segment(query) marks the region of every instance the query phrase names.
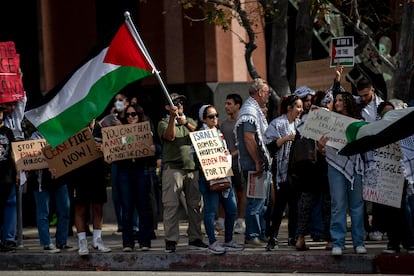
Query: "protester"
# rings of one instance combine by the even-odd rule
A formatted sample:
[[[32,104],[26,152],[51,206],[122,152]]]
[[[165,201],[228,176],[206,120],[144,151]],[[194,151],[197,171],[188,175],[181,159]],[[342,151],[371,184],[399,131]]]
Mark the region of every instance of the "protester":
[[[0,223],[0,230],[1,228],[0,238],[6,246],[15,247],[17,245],[15,237],[16,237],[17,221],[17,207],[16,194],[19,188],[20,183],[14,183],[17,185],[13,185],[9,195],[7,201],[6,205],[4,209],[3,219]],[[3,124],[7,127],[12,130],[16,141],[20,141],[25,139],[23,120],[25,107],[26,107],[27,99],[26,94],[21,100],[12,102],[8,102],[4,104],[5,108],[3,116]],[[19,71],[21,78],[22,76],[21,70]]]
[[[278,234],[284,211],[287,203],[289,208],[288,211],[288,241],[289,245],[294,245],[297,225],[297,214],[298,194],[297,187],[294,187],[292,182],[288,178],[288,166],[291,146],[296,134],[296,128],[300,121],[300,116],[303,111],[303,104],[301,99],[293,95],[282,98],[280,109],[280,115],[270,122],[269,126],[264,134],[264,143],[270,147],[276,148],[273,160],[275,168],[273,172],[274,198],[274,202],[272,214],[271,225],[268,232],[269,236],[269,240],[266,246],[266,250],[272,250],[278,247]]]
[[[234,234],[242,234],[244,231],[244,219],[245,215],[246,195],[246,184],[242,176],[241,176],[238,164],[238,150],[236,145],[236,141],[234,133],[234,128],[238,115],[240,109],[242,105],[242,97],[238,94],[227,94],[225,102],[225,110],[228,116],[220,125],[221,130],[227,143],[228,148],[232,156],[232,170],[234,175],[231,177],[233,190],[235,191],[237,202],[237,218],[235,222],[234,229]]]
[[[68,189],[64,179],[60,178],[56,179],[53,178],[49,169],[44,169],[40,170],[27,171],[28,177],[27,182],[29,187],[34,191],[34,195],[36,206],[36,220],[40,244],[43,248],[45,253],[59,253],[63,249],[69,249],[73,247],[67,244],[68,234],[68,228],[70,217],[70,203]],[[53,201],[56,212],[57,220],[55,237],[56,241],[56,245],[52,243],[52,241],[49,227],[50,205]],[[43,137],[37,130],[31,134],[31,139],[43,139]]]
[[[345,247],[345,241],[347,230],[347,214],[348,208],[351,218],[352,226],[351,230],[354,249],[357,254],[367,254],[364,242],[364,237],[365,233],[364,226],[364,203],[362,195],[362,177],[364,173],[364,166],[361,155],[344,156],[337,154],[338,150],[326,144],[329,138],[323,135],[318,143],[319,151],[325,154],[328,165],[328,175],[331,198],[331,222],[330,229],[332,240],[332,255],[337,256],[342,255]],[[347,92],[342,93],[337,93],[334,98],[334,112],[357,119],[361,119],[361,114],[353,96]]]
[[[4,213],[9,196],[15,184],[18,183],[19,177],[16,172],[15,164],[12,158],[12,149],[11,144],[15,139],[12,130],[3,124],[4,113],[6,109],[5,105],[0,105],[0,221],[4,221]],[[10,240],[4,239],[2,238],[0,242],[0,252],[6,252],[14,250],[15,245],[10,243]]]
[[[148,251],[151,247],[151,239],[153,231],[153,221],[151,201],[150,197],[151,189],[151,176],[149,168],[155,166],[156,157],[152,156],[128,159],[116,161],[119,186],[118,185],[122,212],[122,232],[123,252],[129,252],[133,251],[135,247],[134,240],[134,233],[133,229],[134,213],[137,209],[139,220],[139,230],[137,239],[141,251]],[[134,124],[147,121],[143,108],[137,105],[129,105],[125,111],[125,117],[128,122],[124,125]],[[149,145],[154,153],[156,149],[154,144]]]
[[[362,79],[357,82],[357,91],[359,98],[359,102],[361,110],[362,117],[365,121],[369,122],[373,122],[379,119],[377,109],[379,105],[383,100],[375,93],[375,89],[372,83],[367,79]],[[372,207],[372,212],[371,227],[367,226],[368,234],[368,238],[374,241],[378,241],[382,240],[383,236],[384,229],[387,223],[387,222],[383,220],[383,205],[376,203],[369,203]],[[367,206],[365,206],[365,212],[367,212]],[[365,202],[366,205],[369,202]]]
[[[236,243],[233,239],[233,234],[234,224],[237,213],[237,207],[235,194],[232,186],[222,191],[211,191],[209,181],[207,181],[203,173],[201,171],[199,181],[199,188],[203,197],[204,207],[204,222],[205,228],[209,241],[208,251],[213,254],[223,254],[227,251],[238,251],[243,250],[243,246]],[[199,111],[199,126],[197,130],[213,129],[217,130],[220,137],[221,137],[223,146],[227,155],[230,155],[225,139],[218,127],[218,113],[214,106],[210,105],[203,105]],[[220,244],[215,237],[214,228],[214,220],[219,201],[221,202],[225,213],[224,230],[224,244]],[[231,177],[227,179],[231,182]]]
[[[193,156],[190,152],[191,148],[190,132],[196,130],[196,124],[194,120],[184,114],[184,103],[186,97],[173,92],[170,96],[174,106],[166,105],[165,107],[168,112],[167,116],[158,123],[158,132],[162,145],[162,158],[163,162],[162,185],[163,219],[165,234],[165,252],[175,252],[177,243],[179,240],[179,212],[181,194],[184,192],[188,213],[188,227],[189,249],[205,249],[209,246],[202,242],[201,226],[202,216],[202,205],[201,196],[198,185],[199,174],[195,167]]]
[[[92,223],[93,227],[92,234],[92,248],[103,253],[111,252],[111,248],[106,247],[102,239],[103,211],[103,206],[107,200],[107,196],[105,182],[105,171],[103,158],[99,158],[80,167],[69,173],[68,178],[74,188],[74,195],[73,202],[75,210],[75,224],[77,232],[78,242],[78,254],[81,256],[85,256],[89,255],[87,236],[89,213],[90,209],[92,212]],[[94,119],[88,126],[94,137],[96,145],[96,149],[100,151],[101,149],[102,138],[101,129]]]
[[[249,89],[249,96],[240,109],[237,121],[235,127],[236,140],[238,144],[240,169],[247,183],[249,171],[253,173],[255,177],[262,177],[264,174],[264,183],[261,185],[269,185],[268,178],[271,162],[269,153],[263,140],[263,135],[268,126],[266,118],[262,110],[269,101],[269,87],[264,79],[255,79]],[[246,197],[245,221],[246,225],[245,236],[245,244],[252,246],[259,247],[264,246],[263,240],[265,239],[265,228],[264,213],[266,212],[265,203],[268,196],[264,198],[256,198]]]

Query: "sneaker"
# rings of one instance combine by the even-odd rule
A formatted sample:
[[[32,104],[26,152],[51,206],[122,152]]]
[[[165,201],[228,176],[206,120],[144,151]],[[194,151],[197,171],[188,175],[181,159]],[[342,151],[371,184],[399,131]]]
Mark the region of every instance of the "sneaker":
[[[140,245],[139,247],[141,251],[149,251],[150,250],[150,246],[148,245]]]
[[[244,247],[241,245],[237,243],[233,240],[229,242],[223,244],[224,249],[227,251],[240,251],[244,250]]]
[[[221,246],[218,242],[219,241],[215,241],[214,243],[209,246],[208,247],[208,252],[209,252],[216,255],[220,255],[225,253],[226,252],[225,248]]]
[[[343,254],[342,249],[343,248],[337,247],[333,247],[331,253],[333,256],[341,256]]]
[[[54,244],[50,244],[46,246],[43,247],[45,248],[43,248],[45,253],[60,253],[61,251],[61,250],[57,248]]]
[[[278,248],[278,240],[275,238],[270,238],[265,248],[267,252],[268,251],[271,251]]]
[[[364,247],[366,246],[358,246],[355,248],[355,252],[358,254],[366,254],[367,252],[366,248]]]
[[[235,222],[234,229],[234,233],[237,234],[242,234],[244,232],[243,221],[244,220],[238,220]]]
[[[132,252],[133,250],[133,248],[129,246],[127,246],[123,247],[123,250],[121,251],[126,252]]]
[[[382,241],[383,237],[383,234],[379,231],[376,231],[369,233],[369,240],[374,241]]]
[[[82,239],[80,240],[79,241],[79,247],[78,254],[81,256],[85,256],[89,255],[88,244],[86,239]]]
[[[387,248],[382,251],[382,253],[387,254],[395,254],[400,252],[400,248],[395,247],[388,245]]]
[[[168,253],[172,253],[176,251],[176,244],[178,244],[174,241],[170,241],[166,240],[166,243],[164,252]]]
[[[409,246],[411,247],[406,248],[408,254],[414,254],[414,246]]]
[[[95,244],[93,246],[94,249],[99,251],[103,253],[107,253],[112,251],[111,249],[105,246],[103,242],[101,237],[99,237],[95,242]]]
[[[189,242],[189,249],[192,250],[206,250],[209,246],[203,242],[201,241],[203,240],[197,239],[196,240]]]
[[[262,242],[259,238],[255,237],[255,238],[249,240],[245,240],[245,245],[253,247],[264,247],[265,245],[266,244]]]
[[[59,249],[64,250],[68,250],[73,248],[73,246],[70,246],[66,244],[58,244],[55,246]]]

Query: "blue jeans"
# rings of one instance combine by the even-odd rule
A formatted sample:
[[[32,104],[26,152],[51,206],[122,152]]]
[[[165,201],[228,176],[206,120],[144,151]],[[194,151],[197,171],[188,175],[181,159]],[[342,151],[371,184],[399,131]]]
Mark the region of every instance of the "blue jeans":
[[[141,246],[151,246],[151,237],[153,230],[152,208],[150,198],[151,181],[150,176],[150,172],[148,169],[126,168],[118,167],[119,193],[122,211],[122,226],[123,230],[122,235],[124,247],[134,247],[134,237],[133,233],[134,215],[135,209],[137,210],[139,219],[139,230],[138,241]]]
[[[345,245],[345,241],[347,230],[347,211],[349,206],[352,225],[351,232],[352,236],[352,240],[354,247],[360,246],[364,246],[365,229],[364,226],[364,203],[362,193],[362,176],[355,173],[355,177],[353,185],[342,173],[330,165],[328,165],[328,175],[331,198],[331,221],[330,230],[332,238],[333,247],[339,247],[343,249]]]
[[[246,197],[245,222],[246,226],[245,235],[245,240],[251,240],[255,238],[259,238],[261,239],[265,237],[266,224],[265,219],[266,206],[267,198],[262,199],[256,198],[252,198]],[[248,171],[243,171],[243,176],[247,184],[248,175]],[[270,180],[270,174],[267,175],[268,183]],[[270,184],[267,184],[268,190],[269,195]]]
[[[68,232],[70,216],[70,202],[69,197],[68,190],[66,185],[63,185],[58,188],[54,190],[50,191],[34,191],[34,196],[36,204],[36,218],[39,237],[41,246],[46,246],[52,243],[49,228],[49,208],[50,198],[53,197],[54,199],[57,216],[56,236],[56,245],[66,245],[68,236]]]
[[[407,222],[407,231],[409,236],[408,239],[411,240],[409,241],[414,243],[414,195],[410,195],[412,196],[405,196],[402,203],[402,208],[404,208],[405,212],[404,212],[406,217],[405,218]]]
[[[199,190],[203,196],[204,208],[204,224],[207,235],[209,240],[209,244],[213,244],[216,240],[214,230],[214,226],[215,216],[218,208],[219,200],[220,200],[224,209],[225,215],[225,242],[230,242],[233,238],[233,231],[235,219],[237,215],[237,206],[236,199],[232,186],[227,190],[214,192],[210,191],[209,183],[202,174],[200,174],[199,183]]]
[[[12,187],[6,203],[5,206],[3,214],[3,220],[0,224],[2,225],[1,232],[1,240],[6,241],[15,241],[16,230],[17,224],[17,215],[16,192],[16,187],[14,184]]]

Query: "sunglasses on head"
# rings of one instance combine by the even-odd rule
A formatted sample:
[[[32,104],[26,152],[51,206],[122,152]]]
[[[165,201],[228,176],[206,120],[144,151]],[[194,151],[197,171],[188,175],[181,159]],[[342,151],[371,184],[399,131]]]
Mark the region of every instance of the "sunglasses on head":
[[[130,112],[132,113],[126,112],[125,115],[127,118],[131,116],[132,117],[133,117],[137,116],[137,112]]]
[[[220,117],[219,116],[219,114],[217,113],[215,114],[210,114],[206,116],[207,118],[212,119]]]

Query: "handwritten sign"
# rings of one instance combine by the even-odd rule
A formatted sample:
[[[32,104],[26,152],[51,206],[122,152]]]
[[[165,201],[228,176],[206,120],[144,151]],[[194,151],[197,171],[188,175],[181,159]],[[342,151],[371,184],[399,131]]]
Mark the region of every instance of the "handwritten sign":
[[[358,121],[358,120],[340,114],[335,112],[332,112],[323,108],[312,108],[304,124],[300,130],[301,135],[306,137],[317,141],[323,136],[330,138],[326,144],[339,150],[343,148],[347,143],[346,136],[345,132],[347,127],[352,123]]]
[[[153,141],[153,139],[150,124],[147,120],[146,122],[109,127],[102,128],[102,138],[103,152],[105,161],[110,162],[120,160],[145,157],[154,155]]]
[[[330,56],[331,58],[330,67],[334,67],[338,64],[347,67],[354,67],[354,36],[345,36],[343,37],[335,37],[331,38]]]
[[[20,59],[19,54],[17,54],[14,42],[10,41],[6,42],[0,42],[0,103],[4,103],[22,100],[24,96],[24,91],[22,81],[19,73],[20,63]]]
[[[46,140],[42,139],[33,140],[14,142],[12,144],[12,149],[17,169],[21,171],[25,171],[41,169],[47,168],[48,164],[42,152],[42,148],[46,145]]]
[[[233,174],[230,163],[226,154],[221,138],[218,133],[216,129],[210,129],[206,130],[202,130],[193,132],[190,133],[190,137],[204,174],[206,180],[210,180],[230,176],[234,175]]]
[[[96,159],[102,157],[102,153],[96,150],[96,144],[93,136],[89,128],[85,128],[61,144],[55,147],[51,147],[50,145],[46,145],[42,150],[44,156],[47,161],[50,168],[55,170],[55,177],[57,178]]]
[[[402,154],[400,148],[399,143],[394,143],[374,150],[375,169],[366,173],[363,188],[363,198],[366,200],[394,207],[399,208],[401,207],[401,201],[404,184],[404,180],[403,169],[400,161],[402,157]]]

